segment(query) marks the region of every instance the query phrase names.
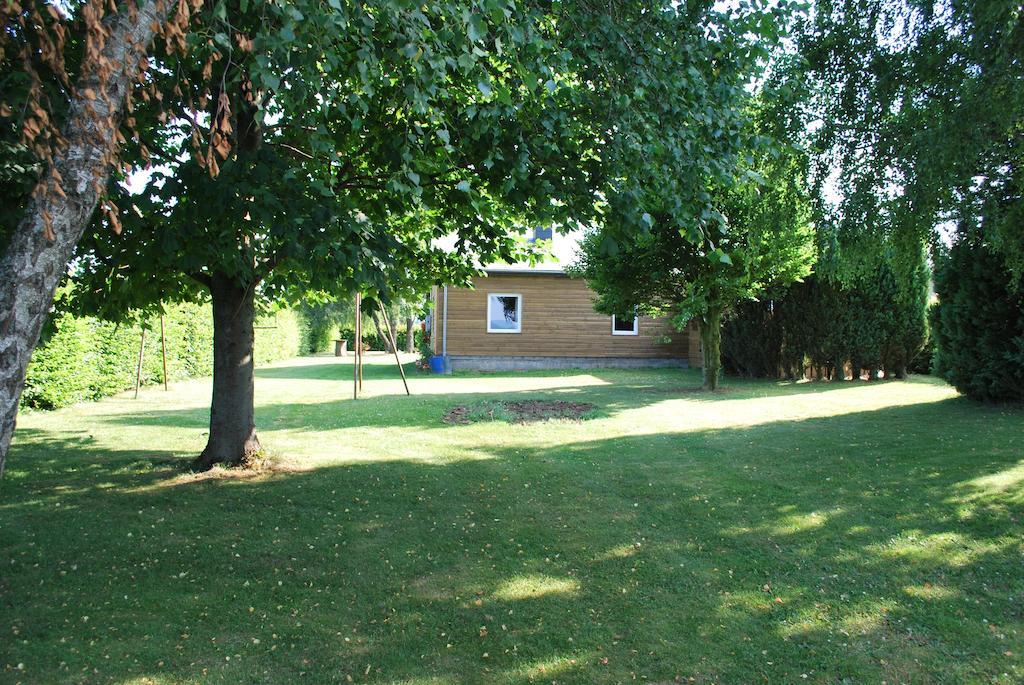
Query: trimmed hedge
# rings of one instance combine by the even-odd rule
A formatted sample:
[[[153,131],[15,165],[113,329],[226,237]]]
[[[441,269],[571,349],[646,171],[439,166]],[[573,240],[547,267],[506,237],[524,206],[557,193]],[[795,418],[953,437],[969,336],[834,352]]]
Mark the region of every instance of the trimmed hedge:
[[[293,310],[281,310],[262,316],[256,321],[254,357],[256,365],[262,365],[284,359],[295,357],[301,355],[301,344],[302,336],[299,318]]]
[[[21,400],[22,406],[43,409],[53,409],[84,401],[99,399],[134,387],[137,358],[142,327],[136,324],[117,324],[90,317],[79,317],[64,313],[54,322],[55,331],[33,354]],[[165,316],[168,374],[171,381],[210,376],[212,372],[213,335],[210,305],[183,303],[170,306]],[[255,334],[255,360],[258,365],[295,356],[299,353],[300,330],[296,315],[287,309],[260,317]],[[163,383],[159,318],[148,319],[142,373],[143,385]]]

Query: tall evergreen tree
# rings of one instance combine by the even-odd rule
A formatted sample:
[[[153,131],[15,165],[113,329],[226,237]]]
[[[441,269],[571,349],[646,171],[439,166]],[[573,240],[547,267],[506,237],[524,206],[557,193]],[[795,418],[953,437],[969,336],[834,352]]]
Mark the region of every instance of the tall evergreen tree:
[[[715,199],[714,207],[680,225],[680,217],[664,209],[645,216],[647,230],[623,237],[614,224],[605,224],[587,234],[576,270],[598,294],[596,309],[621,316],[635,311],[655,315],[671,315],[679,331],[694,318],[700,323],[705,389],[714,390],[718,387],[721,365],[721,327],[725,311],[765,292],[769,287],[787,284],[807,275],[814,260],[813,230],[804,179],[806,158],[800,150],[787,144],[791,132],[776,115],[778,101],[791,93],[789,84],[783,83],[761,93],[746,129],[736,133],[751,145],[727,181],[689,179],[691,185]],[[678,201],[669,183],[658,187],[656,198],[659,207],[674,207]]]
[[[1024,291],[1019,288],[1002,255],[979,234],[960,233],[948,256],[941,257],[937,271],[937,286],[942,298],[933,316],[933,326],[937,341],[937,373],[964,394],[983,401],[1024,401]]]

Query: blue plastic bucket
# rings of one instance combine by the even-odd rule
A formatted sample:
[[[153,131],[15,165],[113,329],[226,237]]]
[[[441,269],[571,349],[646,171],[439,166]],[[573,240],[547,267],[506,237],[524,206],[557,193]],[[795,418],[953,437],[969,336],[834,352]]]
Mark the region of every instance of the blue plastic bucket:
[[[431,371],[434,373],[442,374],[445,370],[445,357],[438,355],[430,357],[429,363]]]

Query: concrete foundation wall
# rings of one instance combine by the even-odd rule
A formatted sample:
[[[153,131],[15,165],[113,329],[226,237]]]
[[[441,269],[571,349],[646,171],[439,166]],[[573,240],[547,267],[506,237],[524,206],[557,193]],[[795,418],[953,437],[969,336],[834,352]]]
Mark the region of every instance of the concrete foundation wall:
[[[451,370],[469,370],[502,371],[544,369],[579,369],[612,368],[634,369],[639,368],[689,368],[688,360],[681,358],[651,358],[603,357],[501,356],[464,355],[449,355],[447,368]]]

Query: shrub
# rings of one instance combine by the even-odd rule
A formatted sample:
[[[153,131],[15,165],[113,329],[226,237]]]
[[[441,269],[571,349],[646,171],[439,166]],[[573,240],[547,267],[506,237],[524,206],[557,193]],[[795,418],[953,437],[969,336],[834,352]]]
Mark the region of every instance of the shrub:
[[[364,322],[362,338],[364,349],[377,351],[386,349],[383,343],[373,326]],[[355,343],[355,331],[351,328],[344,328],[340,330],[340,338],[345,339],[349,341],[349,349],[354,349]]]
[[[303,354],[319,354],[333,349],[332,343],[337,337],[346,338],[345,332],[338,329],[350,325],[353,319],[353,303],[348,300],[324,302],[308,301],[301,304],[298,310],[302,339],[301,349]]]
[[[433,355],[430,333],[426,333],[419,337],[419,343],[418,348],[419,358],[416,362],[416,367],[421,370],[428,370],[430,367],[430,359]]]
[[[976,236],[967,236],[960,239],[952,248],[937,270],[936,284],[939,301],[933,315],[937,352],[936,369],[938,374],[967,396],[984,401],[1024,400],[1024,293],[1016,286],[1003,260]]]
[[[298,311],[303,332],[302,353],[315,354],[332,351],[334,339],[343,339],[348,341],[350,350],[354,348],[355,340],[355,319],[353,302],[347,299],[325,302],[305,302],[300,306]],[[368,299],[363,301],[363,342],[367,349],[378,351],[387,349],[385,342],[377,328],[376,323],[379,312],[378,305],[372,300]],[[406,341],[405,318],[412,309],[405,305],[393,305],[389,309],[399,350],[404,350]],[[414,345],[421,339],[422,331],[417,328],[414,332]]]
[[[413,330],[413,346],[416,351],[420,348],[424,333],[422,329],[417,325]],[[407,334],[403,326],[403,330],[397,332],[397,344],[400,351],[406,350]]]
[[[310,308],[303,308],[302,316],[304,323],[303,352],[309,354],[318,354],[328,350],[332,340],[338,331],[337,324],[324,308]]]

